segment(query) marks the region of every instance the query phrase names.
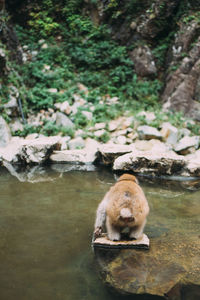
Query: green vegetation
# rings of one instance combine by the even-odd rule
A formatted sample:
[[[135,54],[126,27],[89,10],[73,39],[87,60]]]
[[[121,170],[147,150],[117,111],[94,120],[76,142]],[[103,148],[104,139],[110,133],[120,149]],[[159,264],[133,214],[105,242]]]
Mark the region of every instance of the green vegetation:
[[[9,92],[9,86],[13,85],[18,89],[25,115],[29,112],[37,113],[41,110],[47,110],[54,107],[55,103],[67,101],[71,105],[75,103],[74,94],[85,100],[85,106],[77,111],[71,118],[75,125],[75,129],[84,128],[87,133],[87,127],[92,126],[97,122],[107,122],[124,114],[135,115],[142,110],[149,110],[157,113],[157,119],[153,126],[158,126],[161,121],[159,98],[163,83],[157,79],[138,78],[134,71],[134,65],[129,57],[128,50],[134,48],[134,43],[126,47],[111,39],[111,31],[109,25],[95,25],[87,15],[82,13],[83,0],[43,0],[36,1],[30,10],[26,26],[16,25],[16,30],[26,61],[21,65],[14,65],[14,63],[8,63],[9,71],[7,78],[0,91],[1,103],[7,103]],[[133,0],[126,3],[124,9],[120,6],[120,1],[112,0],[105,8],[106,17],[112,16],[114,21],[128,11],[127,21],[131,22],[143,9],[151,6],[153,1],[145,1]],[[73,136],[74,132],[66,132],[66,130],[47,120],[42,125],[37,127],[26,125],[23,132],[17,132],[20,136],[35,132],[47,135],[61,134]],[[166,54],[174,34],[173,32],[158,40],[153,51],[157,66],[161,71],[164,66]],[[91,111],[92,106],[93,119],[89,122],[81,110]],[[89,93],[85,93],[78,88],[79,82],[87,87]],[[108,104],[107,100],[117,96],[118,102]],[[105,141],[110,137],[106,134],[101,139]],[[164,10],[165,6],[161,5],[160,10]],[[93,0],[91,4],[95,5],[97,1]],[[179,123],[174,116],[174,123]]]

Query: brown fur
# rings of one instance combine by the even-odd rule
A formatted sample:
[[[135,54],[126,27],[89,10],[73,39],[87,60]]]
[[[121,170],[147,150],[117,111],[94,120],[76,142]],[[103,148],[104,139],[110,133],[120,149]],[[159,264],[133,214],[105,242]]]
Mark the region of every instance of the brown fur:
[[[106,213],[106,226],[109,238],[113,240],[120,240],[120,231],[127,227],[130,229],[130,238],[138,238],[142,235],[144,226],[146,222],[146,218],[149,212],[149,208],[148,203],[142,189],[141,189],[135,176],[128,174],[123,174],[118,180],[114,186],[112,186],[103,199]],[[132,219],[128,220],[120,215],[122,208],[129,212],[130,210],[131,217]],[[97,219],[98,217],[98,211],[97,213]]]

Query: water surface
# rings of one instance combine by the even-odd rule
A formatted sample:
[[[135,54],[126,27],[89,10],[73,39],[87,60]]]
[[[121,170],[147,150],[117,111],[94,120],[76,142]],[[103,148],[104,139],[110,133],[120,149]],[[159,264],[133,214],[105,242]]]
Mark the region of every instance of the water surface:
[[[44,179],[40,182],[21,182],[4,168],[0,168],[0,282],[0,300],[7,300],[76,300],[103,300],[122,299],[114,296],[104,287],[95,268],[94,257],[91,246],[91,241],[96,208],[98,204],[115,179],[112,173],[101,169],[91,172],[74,171],[62,173],[46,169],[40,177]],[[151,211],[145,231],[151,237],[164,234],[173,226],[183,226],[187,224],[185,231],[193,229],[194,233],[198,233],[200,208],[199,202],[200,192],[187,190],[179,185],[172,185],[165,182],[153,182],[141,180],[141,184],[145,191],[150,205]],[[161,225],[155,227],[153,220],[156,215]]]

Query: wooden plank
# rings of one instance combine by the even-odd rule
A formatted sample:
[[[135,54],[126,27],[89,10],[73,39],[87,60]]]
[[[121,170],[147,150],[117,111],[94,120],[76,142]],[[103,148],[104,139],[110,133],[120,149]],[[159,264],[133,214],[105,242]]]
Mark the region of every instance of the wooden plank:
[[[146,234],[143,234],[143,235],[140,239],[136,240],[128,240],[112,241],[108,239],[107,234],[104,233],[99,237],[92,241],[93,248],[94,247],[104,248],[117,249],[131,249],[129,248],[136,249],[144,249],[148,250],[149,249],[150,243],[149,239]]]

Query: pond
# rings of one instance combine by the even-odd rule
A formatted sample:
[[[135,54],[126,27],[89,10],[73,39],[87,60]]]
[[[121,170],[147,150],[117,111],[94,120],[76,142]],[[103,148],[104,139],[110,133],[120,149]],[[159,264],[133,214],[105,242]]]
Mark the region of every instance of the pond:
[[[91,243],[93,227],[97,205],[111,185],[115,182],[115,177],[109,170],[99,169],[93,172],[75,171],[60,173],[46,167],[35,182],[20,181],[9,173],[3,166],[0,170],[0,284],[0,300],[28,300],[78,300],[103,300],[124,299],[124,297],[116,297],[103,285],[96,268]],[[140,179],[150,205],[151,211],[145,231],[152,238],[166,233],[172,227],[182,227],[199,235],[199,226],[200,204],[199,206],[200,191],[191,191],[186,188],[195,189],[195,185],[172,184],[165,181],[153,181]],[[152,222],[156,214],[158,216],[157,221],[161,225],[155,227]]]

